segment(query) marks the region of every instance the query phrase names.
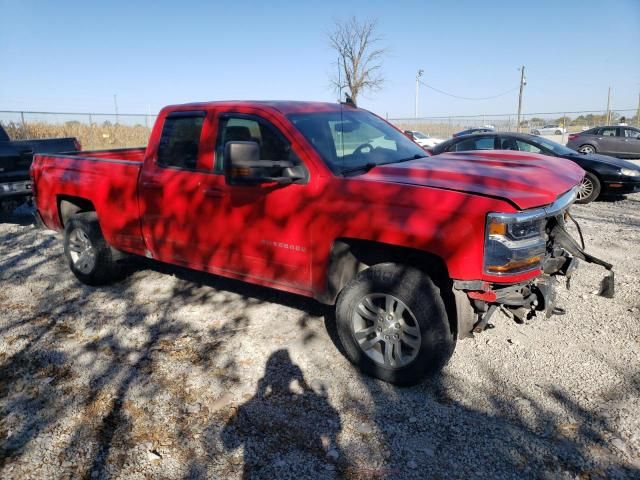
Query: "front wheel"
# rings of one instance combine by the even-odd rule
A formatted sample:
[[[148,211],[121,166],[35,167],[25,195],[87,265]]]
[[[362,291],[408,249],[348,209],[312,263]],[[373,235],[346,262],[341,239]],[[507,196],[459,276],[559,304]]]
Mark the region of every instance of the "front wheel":
[[[540,131],[538,130],[533,130],[532,133],[534,135],[540,135]]]
[[[72,273],[83,283],[90,285],[100,285],[109,283],[118,278],[120,274],[120,269],[114,258],[113,252],[104,239],[95,212],[87,212],[74,215],[66,223],[64,233],[64,252]]]
[[[450,326],[444,302],[437,287],[427,275],[416,269],[393,263],[386,263],[373,266],[359,273],[341,292],[336,305],[336,316],[338,335],[349,360],[365,373],[391,383],[405,385],[415,384],[429,374],[436,373],[442,369],[453,353],[456,341]]]
[[[587,172],[578,187],[577,194],[576,203],[586,204],[591,202],[595,200],[600,195],[601,189],[601,184],[598,178],[594,174]]]
[[[556,130],[555,133],[557,135],[562,135],[563,133],[562,131],[558,130]]]

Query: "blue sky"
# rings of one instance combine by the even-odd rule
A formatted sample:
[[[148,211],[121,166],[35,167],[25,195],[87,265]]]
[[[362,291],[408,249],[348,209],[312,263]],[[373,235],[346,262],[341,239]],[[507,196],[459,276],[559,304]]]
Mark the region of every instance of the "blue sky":
[[[328,81],[336,60],[326,38],[334,19],[352,16],[378,20],[379,31],[390,52],[383,66],[387,81],[383,89],[360,98],[360,106],[391,117],[413,117],[415,74],[419,67],[425,70],[424,82],[462,97],[483,97],[501,93],[518,86],[520,65],[526,65],[525,112],[570,111],[606,108],[607,87],[612,86],[613,108],[636,108],[640,89],[640,0],[602,1],[384,1],[332,1],[312,2],[256,1],[228,2],[58,1],[0,0],[0,109],[113,112],[113,94],[117,94],[120,113],[154,113],[165,104],[218,99],[284,99],[332,101],[337,98]],[[517,91],[493,100],[473,101],[457,100],[422,87],[419,113],[426,116],[511,113],[517,109]]]

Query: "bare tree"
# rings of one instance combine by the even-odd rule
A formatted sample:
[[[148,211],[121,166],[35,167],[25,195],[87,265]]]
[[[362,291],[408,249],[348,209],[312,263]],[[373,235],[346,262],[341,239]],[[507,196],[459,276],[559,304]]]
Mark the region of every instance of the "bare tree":
[[[376,31],[376,21],[365,21],[361,23],[354,17],[344,21],[336,21],[334,31],[329,34],[330,45],[338,53],[341,73],[332,78],[332,85],[338,89],[348,88],[352,99],[355,103],[360,93],[367,90],[376,90],[380,89],[384,81],[381,71],[383,58],[388,51],[384,48],[377,48],[381,40]]]

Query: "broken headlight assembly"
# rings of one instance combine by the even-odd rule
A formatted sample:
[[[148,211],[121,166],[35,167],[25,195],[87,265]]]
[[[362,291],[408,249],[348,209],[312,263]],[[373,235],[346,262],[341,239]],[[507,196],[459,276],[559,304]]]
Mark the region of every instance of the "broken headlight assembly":
[[[521,273],[539,269],[544,261],[546,250],[546,236],[545,232],[546,212],[542,209],[532,211],[509,214],[499,213],[488,213],[486,227],[484,257],[484,272],[491,275],[503,275]]]

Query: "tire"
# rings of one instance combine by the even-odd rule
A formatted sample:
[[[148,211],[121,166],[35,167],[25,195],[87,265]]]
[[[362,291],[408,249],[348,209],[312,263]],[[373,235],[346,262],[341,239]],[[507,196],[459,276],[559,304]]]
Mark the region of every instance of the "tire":
[[[601,183],[597,176],[596,176],[590,172],[586,172],[585,176],[579,186],[577,199],[575,203],[585,204],[589,203],[595,200],[600,196],[601,190]]]
[[[596,148],[592,145],[588,144],[583,144],[585,145],[581,145],[578,149],[579,152],[585,154],[592,154],[597,152]]]
[[[342,289],[336,305],[336,322],[338,337],[348,359],[366,374],[397,385],[413,385],[428,375],[438,373],[446,364],[455,350],[456,339],[450,325],[445,304],[438,288],[427,275],[416,269],[392,263],[386,263],[373,266],[361,272]]]
[[[540,131],[538,130],[533,130],[532,133],[534,135],[540,135]]]
[[[102,234],[95,211],[75,214],[67,221],[64,231],[64,253],[73,274],[84,284],[95,286],[110,283],[120,277],[121,271],[114,258],[114,253],[105,240]]]
[[[556,130],[555,133],[557,135],[561,135],[563,134],[562,131],[558,130]]]

